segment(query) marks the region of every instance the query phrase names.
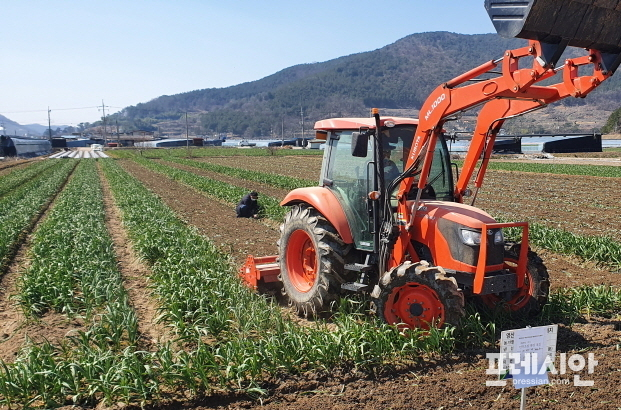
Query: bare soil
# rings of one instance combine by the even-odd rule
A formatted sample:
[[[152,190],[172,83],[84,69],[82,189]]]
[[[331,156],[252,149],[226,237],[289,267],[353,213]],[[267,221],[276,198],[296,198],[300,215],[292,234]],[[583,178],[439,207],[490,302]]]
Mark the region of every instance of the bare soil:
[[[590,165],[617,166],[621,166],[621,153],[617,152],[598,152],[600,153],[557,154],[553,154],[550,157],[549,154],[523,155],[518,155],[511,157],[499,158],[498,161],[507,161],[516,162],[554,164]]]
[[[519,392],[510,383],[505,387],[487,387],[484,382],[494,379],[484,371],[489,366],[483,351],[462,353],[453,357],[425,360],[406,368],[374,376],[359,374],[354,371],[337,374],[309,373],[272,380],[265,384],[270,394],[258,400],[235,394],[213,396],[198,402],[177,402],[156,408],[179,409],[362,409],[438,409],[471,408],[500,409],[519,408]],[[485,190],[479,194],[478,205],[495,215],[510,216],[528,216],[529,220],[545,223],[587,235],[619,235],[620,218],[614,192],[621,181],[614,179],[491,171]],[[528,389],[528,409],[613,409],[621,407],[621,353],[621,322],[617,316],[611,319],[595,318],[572,326],[560,325],[558,352],[579,353],[593,353],[599,362],[593,374],[581,373],[581,380],[594,380],[593,387],[572,386],[574,373],[551,376],[557,384]],[[222,250],[232,255],[236,263],[241,264],[247,254],[270,255],[276,253],[277,228],[273,222],[235,218],[234,206],[217,201],[204,194],[154,173],[130,161],[121,161],[124,168],[138,178],[188,223],[218,244]],[[538,250],[544,259],[550,273],[553,288],[605,283],[617,286],[621,284],[621,273],[576,258]],[[223,164],[288,175],[303,173],[305,178],[319,174],[320,161],[314,157],[275,157],[267,159],[244,158],[243,163],[237,158],[203,159]],[[209,177],[228,179],[213,173],[204,173]]]

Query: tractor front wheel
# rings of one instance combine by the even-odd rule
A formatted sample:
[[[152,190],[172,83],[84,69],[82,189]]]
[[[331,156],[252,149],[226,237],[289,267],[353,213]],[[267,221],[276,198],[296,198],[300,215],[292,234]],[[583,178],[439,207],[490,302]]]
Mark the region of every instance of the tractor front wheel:
[[[343,271],[344,263],[343,257],[346,252],[346,246],[330,223],[313,208],[306,205],[295,205],[290,210],[281,226],[281,237],[278,243],[281,272],[279,278],[283,285],[283,293],[300,315],[307,318],[320,316],[326,314],[339,299],[341,283],[345,282],[341,275]]]
[[[533,315],[539,313],[548,300],[550,283],[549,282],[549,274],[541,258],[534,252],[529,249],[528,251],[526,275],[523,286],[515,291],[481,296],[481,298],[485,305],[490,308],[496,308],[501,307],[521,315]],[[520,244],[511,243],[506,245],[504,262],[505,268],[512,272],[517,272],[517,267],[521,246]]]
[[[426,262],[411,263],[406,262],[385,273],[371,295],[373,299],[374,308],[377,315],[387,323],[396,325],[402,328],[415,328],[428,329],[432,327],[440,327],[446,324],[458,325],[465,312],[463,293],[458,290],[457,284],[454,278],[447,277],[441,268],[431,266]]]

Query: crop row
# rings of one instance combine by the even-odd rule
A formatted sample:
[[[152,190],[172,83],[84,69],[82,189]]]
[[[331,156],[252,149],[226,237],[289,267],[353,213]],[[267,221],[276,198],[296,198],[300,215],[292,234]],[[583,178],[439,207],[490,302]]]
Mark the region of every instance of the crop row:
[[[614,269],[621,270],[621,243],[613,238],[602,236],[593,236],[579,235],[563,230],[549,227],[539,223],[529,223],[529,243],[556,253],[570,255],[574,255],[588,261],[592,261],[604,264]],[[520,240],[521,230],[511,229],[506,229],[505,236],[513,240]],[[501,222],[509,222],[504,218],[496,218]]]
[[[187,148],[165,149],[139,149],[110,151],[111,155],[116,158],[132,158],[135,156],[142,156],[150,158],[183,157],[207,157],[230,156],[291,156],[322,155],[323,151],[319,150],[301,149],[283,149],[261,148],[249,148],[241,149],[233,147],[206,147],[202,148],[190,147],[189,151]]]
[[[27,167],[13,170],[7,175],[0,177],[0,197],[4,195],[19,186],[24,184],[24,183],[57,164],[51,161],[40,161],[29,164]]]
[[[34,234],[29,256],[32,262],[20,279],[18,299],[26,317],[38,317],[52,309],[70,317],[81,316],[92,325],[85,331],[79,331],[57,346],[48,343],[30,346],[23,351],[13,364],[4,364],[0,373],[0,394],[4,405],[20,404],[26,407],[39,406],[48,408],[62,405],[67,401],[77,403],[97,398],[104,399],[133,396],[134,382],[142,383],[144,378],[131,382],[131,369],[144,369],[143,355],[134,347],[137,340],[137,320],[121,282],[111,240],[106,230],[101,185],[94,159],[79,162],[71,179],[55,202],[47,217]]]
[[[598,165],[554,164],[532,163],[504,162],[493,161],[488,164],[488,169],[494,170],[517,171],[521,172],[544,173],[574,175],[602,177],[612,177],[621,178],[621,166],[615,166]]]
[[[22,277],[21,302],[27,312],[40,315],[50,309],[68,314],[89,313],[113,299],[120,299],[115,290],[119,285],[119,275],[116,265],[112,242],[106,230],[102,191],[95,161],[80,161],[71,180],[57,199],[53,208],[34,236],[30,253],[33,261],[26,273]]]
[[[58,163],[13,190],[0,199],[0,269],[4,269],[20,241],[23,234],[29,230],[44,206],[48,203],[50,199],[59,189],[66,180],[74,167],[73,163]]]
[[[236,186],[228,183],[205,177],[144,158],[136,157],[134,161],[153,171],[163,174],[173,179],[205,193],[214,198],[222,200],[234,206],[244,195],[248,193],[248,189]],[[261,215],[278,221],[282,220],[286,210],[279,205],[279,200],[269,196],[265,195],[261,197]]]
[[[224,166],[207,162],[189,160],[177,157],[167,157],[166,160],[196,168],[215,172],[251,181],[267,184],[275,187],[289,190],[316,185],[315,181],[286,176],[254,171],[238,168]]]

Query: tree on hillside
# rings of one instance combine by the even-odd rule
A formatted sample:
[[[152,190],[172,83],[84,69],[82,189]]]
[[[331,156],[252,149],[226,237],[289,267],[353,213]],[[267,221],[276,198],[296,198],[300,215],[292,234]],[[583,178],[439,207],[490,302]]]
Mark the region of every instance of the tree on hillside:
[[[604,134],[615,133],[621,133],[621,107],[616,110],[612,112],[607,121],[604,127],[602,127],[601,132]]]

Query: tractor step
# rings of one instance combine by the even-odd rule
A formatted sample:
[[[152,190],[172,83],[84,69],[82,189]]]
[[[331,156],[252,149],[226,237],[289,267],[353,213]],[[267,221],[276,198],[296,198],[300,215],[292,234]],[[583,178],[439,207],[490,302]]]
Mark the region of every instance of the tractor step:
[[[352,263],[354,264],[345,264],[344,269],[349,271],[362,272],[366,272],[370,270],[373,266],[372,265],[356,263]]]
[[[357,282],[349,282],[347,283],[343,283],[341,286],[342,289],[345,290],[356,292],[362,291],[367,289],[369,285]]]
[[[255,257],[249,254],[244,265],[239,269],[239,274],[245,284],[250,287],[256,290],[261,283],[265,284],[279,281],[278,276],[280,273],[280,266],[277,255],[261,257]]]

